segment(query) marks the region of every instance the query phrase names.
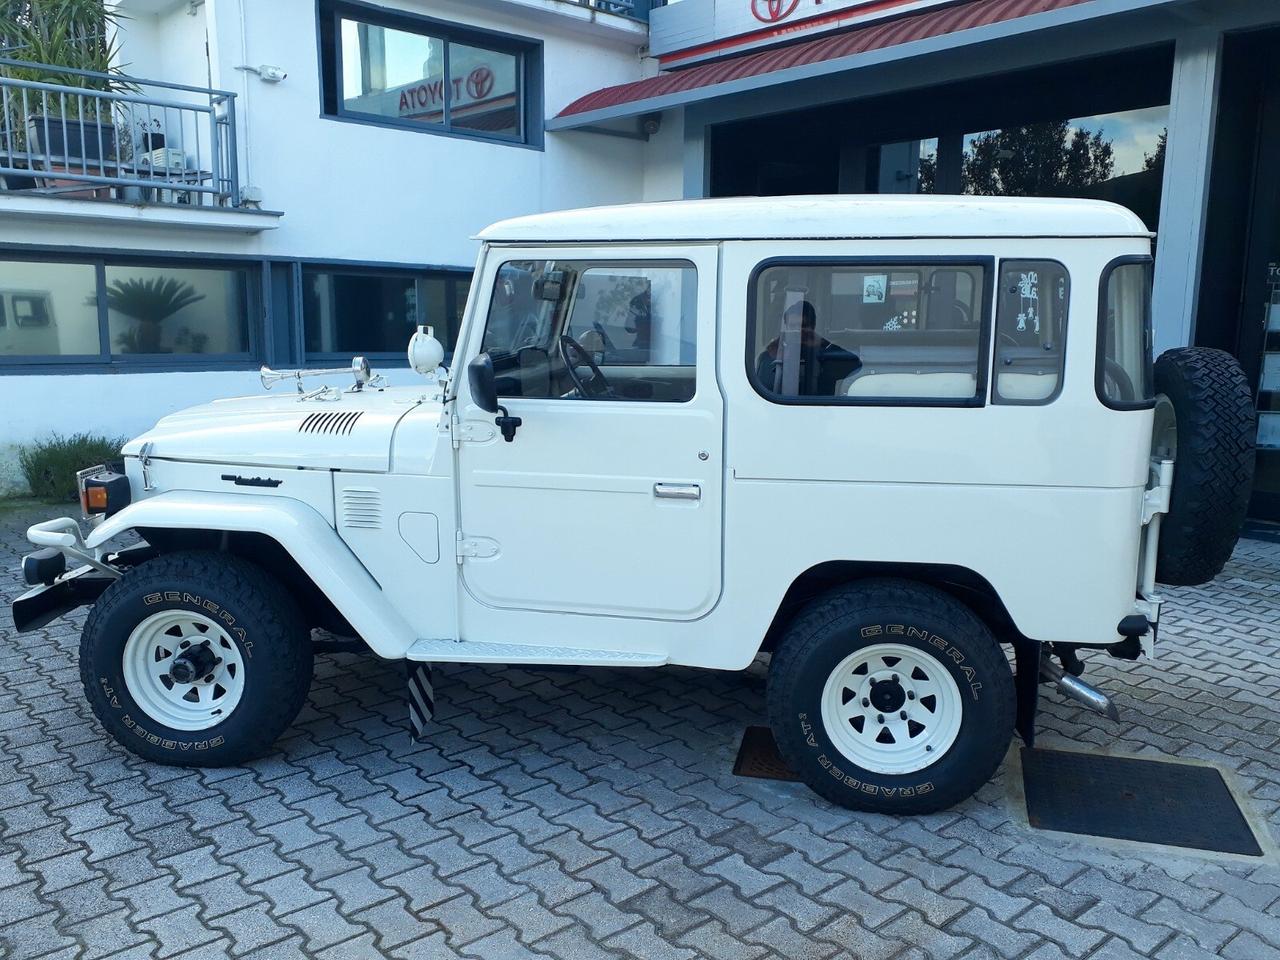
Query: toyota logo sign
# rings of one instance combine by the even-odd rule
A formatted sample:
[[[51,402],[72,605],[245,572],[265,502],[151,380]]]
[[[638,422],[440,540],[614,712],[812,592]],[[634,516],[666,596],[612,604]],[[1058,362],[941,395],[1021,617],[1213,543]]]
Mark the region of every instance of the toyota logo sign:
[[[466,84],[467,92],[473,100],[482,100],[488,97],[495,85],[495,78],[492,70],[486,66],[481,66],[474,69],[467,78]]]
[[[798,7],[800,0],[751,0],[751,11],[755,18],[763,23],[769,24],[776,23],[790,16]]]

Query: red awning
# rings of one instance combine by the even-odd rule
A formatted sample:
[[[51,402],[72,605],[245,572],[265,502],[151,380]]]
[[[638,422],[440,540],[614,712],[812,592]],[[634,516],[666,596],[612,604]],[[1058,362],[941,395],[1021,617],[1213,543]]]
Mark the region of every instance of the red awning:
[[[565,108],[557,117],[565,118],[619,106],[692,91],[801,66],[838,59],[1085,3],[1090,0],[972,0],[959,5],[875,23],[839,33],[665,73],[639,81],[604,88],[578,99]]]

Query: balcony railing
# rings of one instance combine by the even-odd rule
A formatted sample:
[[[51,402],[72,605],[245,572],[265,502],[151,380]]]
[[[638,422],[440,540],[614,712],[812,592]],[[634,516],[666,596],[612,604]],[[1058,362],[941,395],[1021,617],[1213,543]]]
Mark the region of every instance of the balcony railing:
[[[211,89],[0,58],[0,191],[74,198],[229,207],[239,205],[234,93]]]
[[[644,22],[648,22],[650,10],[665,4],[666,0],[568,0],[578,5]]]

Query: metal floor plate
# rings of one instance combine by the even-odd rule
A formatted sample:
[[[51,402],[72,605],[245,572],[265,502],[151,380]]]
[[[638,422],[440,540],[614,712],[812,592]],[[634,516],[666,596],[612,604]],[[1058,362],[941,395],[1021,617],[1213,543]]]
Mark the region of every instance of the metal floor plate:
[[[771,728],[764,726],[749,726],[744,732],[740,748],[732,772],[738,776],[784,781],[798,781],[799,779],[780,756]]]
[[[1060,832],[1247,856],[1264,856],[1261,847],[1221,773],[1213,767],[1196,764],[1117,757],[1055,750],[1022,748],[1021,755],[1028,818],[1032,827]]]

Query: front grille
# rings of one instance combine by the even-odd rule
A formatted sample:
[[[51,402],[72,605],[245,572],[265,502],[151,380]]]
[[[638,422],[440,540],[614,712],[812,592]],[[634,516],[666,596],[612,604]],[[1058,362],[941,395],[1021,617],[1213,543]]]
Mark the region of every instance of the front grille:
[[[350,434],[363,414],[362,410],[354,412],[320,412],[307,415],[299,426],[299,433],[334,435],[346,436]]]

